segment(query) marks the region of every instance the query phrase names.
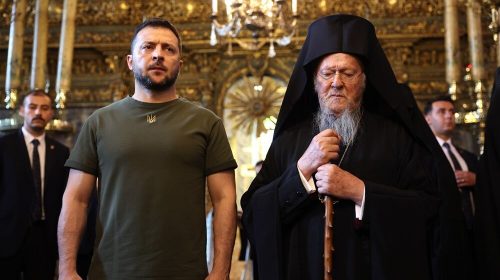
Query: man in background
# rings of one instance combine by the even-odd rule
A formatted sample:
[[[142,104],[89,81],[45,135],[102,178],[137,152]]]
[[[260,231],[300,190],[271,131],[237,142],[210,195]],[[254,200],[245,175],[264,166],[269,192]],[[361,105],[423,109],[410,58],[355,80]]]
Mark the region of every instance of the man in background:
[[[52,103],[50,97],[41,90],[34,90],[26,94],[20,108],[20,114],[24,119],[22,128],[15,132],[0,137],[0,279],[21,279],[54,280],[55,266],[57,258],[57,224],[69,170],[63,166],[69,155],[68,148],[46,135],[45,130],[46,125],[53,117]],[[93,244],[90,245],[80,257],[90,259]],[[85,273],[85,267],[80,272]],[[94,243],[90,239],[87,243]]]
[[[467,263],[467,279],[476,279],[474,251],[473,239],[473,235],[475,207],[475,196],[476,175],[478,163],[478,159],[476,155],[455,145],[452,140],[453,133],[456,127],[455,118],[455,109],[454,104],[450,97],[445,95],[433,99],[427,102],[424,108],[425,119],[429,125],[448,160],[450,165],[454,172],[457,185],[459,189],[461,198],[461,203],[467,230],[466,238],[467,246],[467,254],[471,261]]]
[[[257,274],[257,268],[255,264],[254,265],[252,259],[253,251],[250,245],[244,229],[242,223],[242,213],[240,210],[238,213],[238,225],[240,233],[240,239],[241,247],[239,257],[238,259],[241,261],[244,261],[244,266],[241,278],[242,280],[251,279]],[[264,162],[263,160],[260,160],[255,163],[254,167],[256,176],[260,171]]]

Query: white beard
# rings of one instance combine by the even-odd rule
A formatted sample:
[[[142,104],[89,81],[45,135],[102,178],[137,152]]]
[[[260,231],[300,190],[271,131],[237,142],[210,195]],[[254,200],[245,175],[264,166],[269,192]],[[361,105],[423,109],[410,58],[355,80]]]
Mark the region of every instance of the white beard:
[[[340,116],[336,117],[334,114],[328,113],[320,109],[318,111],[315,115],[314,120],[314,124],[319,128],[319,132],[329,128],[335,131],[341,138],[342,143],[345,145],[350,145],[354,140],[356,135],[359,128],[359,125],[362,115],[361,105],[357,108],[352,110],[346,109]]]

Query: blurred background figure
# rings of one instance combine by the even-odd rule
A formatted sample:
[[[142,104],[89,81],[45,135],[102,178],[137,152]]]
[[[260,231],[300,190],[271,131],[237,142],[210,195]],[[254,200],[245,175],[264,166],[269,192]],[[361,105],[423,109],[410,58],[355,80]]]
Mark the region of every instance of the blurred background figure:
[[[458,186],[461,198],[461,203],[467,229],[465,238],[466,242],[466,254],[469,261],[466,268],[467,279],[477,279],[476,263],[476,259],[474,255],[473,224],[473,219],[476,207],[475,198],[476,175],[478,162],[477,156],[470,152],[454,144],[452,140],[452,136],[456,127],[455,120],[455,106],[450,96],[444,95],[433,99],[427,102],[424,108],[425,119],[429,125],[448,160],[454,172],[457,186]]]
[[[29,92],[26,96],[20,108],[20,115],[24,117],[23,127],[16,132],[0,137],[0,176],[1,180],[0,187],[0,233],[0,274],[3,279],[42,279],[53,280],[57,255],[56,229],[68,173],[68,169],[63,166],[69,154],[68,148],[46,135],[45,128],[54,115],[51,98],[41,90]]]
[[[243,228],[241,220],[242,214],[241,210],[238,214],[238,224],[240,235],[241,248],[239,256],[239,260],[244,262],[244,267],[241,276],[241,280],[249,280],[253,279],[254,271],[256,268],[252,261],[252,257],[253,253],[245,232]],[[260,159],[255,165],[255,171],[257,176],[261,169],[264,161]]]
[[[497,69],[494,86],[491,96],[491,102],[486,121],[484,151],[480,158],[476,189],[477,199],[477,209],[475,222],[476,246],[479,268],[479,279],[489,280],[500,279],[500,176],[500,69]]]

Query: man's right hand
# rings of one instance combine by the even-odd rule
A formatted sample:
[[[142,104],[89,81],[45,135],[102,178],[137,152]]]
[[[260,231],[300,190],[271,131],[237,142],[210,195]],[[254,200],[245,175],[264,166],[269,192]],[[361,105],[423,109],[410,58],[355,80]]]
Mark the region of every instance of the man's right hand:
[[[316,135],[311,141],[307,149],[298,161],[297,165],[300,170],[306,179],[309,180],[318,167],[330,162],[331,160],[335,160],[339,158],[340,144],[340,138],[334,130],[330,129],[326,129]]]

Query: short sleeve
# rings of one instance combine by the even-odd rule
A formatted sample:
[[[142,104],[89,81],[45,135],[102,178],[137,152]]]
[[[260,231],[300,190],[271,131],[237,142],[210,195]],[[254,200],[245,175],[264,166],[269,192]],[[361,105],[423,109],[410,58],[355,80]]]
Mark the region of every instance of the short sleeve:
[[[95,122],[95,118],[91,116],[83,125],[78,137],[76,143],[71,152],[68,160],[66,161],[65,166],[74,169],[82,171],[93,175],[98,176],[98,169],[97,142]]]
[[[217,119],[212,128],[209,136],[205,162],[205,171],[207,176],[211,174],[226,170],[233,169],[237,167],[236,161],[234,159],[228,140],[224,127],[221,120]]]

